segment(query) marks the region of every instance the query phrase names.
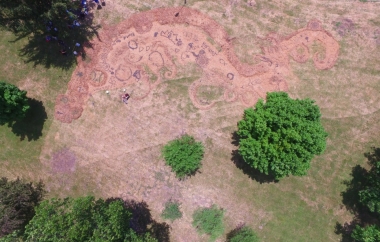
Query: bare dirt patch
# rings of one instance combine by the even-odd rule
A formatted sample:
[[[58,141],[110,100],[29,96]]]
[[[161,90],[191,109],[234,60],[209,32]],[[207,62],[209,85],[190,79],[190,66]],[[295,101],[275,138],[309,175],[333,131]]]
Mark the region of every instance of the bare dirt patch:
[[[53,172],[60,173],[74,172],[76,163],[76,157],[74,153],[67,148],[64,148],[52,154],[51,164]]]
[[[253,56],[260,63],[253,65],[240,62],[234,51],[231,40],[226,31],[216,21],[197,11],[189,8],[162,8],[136,14],[116,26],[106,28],[101,34],[98,40],[93,42],[87,52],[91,61],[87,62],[81,61],[73,74],[66,94],[58,96],[56,102],[55,117],[62,122],[68,123],[75,119],[79,118],[89,96],[100,90],[109,90],[128,86],[133,99],[140,100],[146,98],[152,90],[164,81],[176,78],[178,66],[183,66],[190,62],[195,63],[203,70],[201,78],[193,82],[188,89],[190,98],[194,106],[200,109],[210,109],[217,101],[203,102],[198,98],[197,93],[202,85],[222,87],[224,91],[223,97],[226,102],[240,101],[244,106],[252,106],[260,98],[265,98],[266,92],[271,91],[287,91],[286,78],[294,76],[289,66],[289,56],[297,62],[302,63],[307,61],[311,54],[316,69],[329,69],[334,65],[338,57],[339,49],[339,44],[331,35],[323,29],[320,22],[316,20],[311,20],[306,27],[288,36],[280,36],[276,34],[268,34],[266,40],[271,44],[261,48],[263,53]],[[310,53],[309,48],[316,42],[324,46],[324,52]],[[150,80],[153,73],[155,81]]]

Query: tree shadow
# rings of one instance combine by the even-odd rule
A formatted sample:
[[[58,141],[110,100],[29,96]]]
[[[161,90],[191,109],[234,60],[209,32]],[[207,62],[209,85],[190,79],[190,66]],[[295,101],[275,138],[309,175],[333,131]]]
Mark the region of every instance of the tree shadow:
[[[136,233],[141,234],[148,232],[155,238],[160,242],[166,242],[170,241],[170,226],[164,222],[160,223],[152,219],[149,207],[145,201],[138,202],[134,200],[124,200],[125,208],[132,212],[132,217],[130,221],[130,226]]]
[[[237,225],[234,229],[227,233],[226,237],[226,241],[228,242],[229,241],[235,236],[244,228],[245,224],[246,223],[241,223]]]
[[[239,154],[238,148],[239,144],[239,136],[238,136],[236,131],[235,130],[232,134],[232,141],[231,143],[236,146],[237,149],[232,151],[231,154],[231,160],[235,165],[238,169],[242,170],[243,173],[247,175],[252,179],[260,183],[260,184],[267,183],[277,183],[278,181],[271,175],[267,175],[260,172],[259,170],[252,167],[244,161],[243,157]]]
[[[366,182],[366,176],[368,175],[368,171],[359,165],[354,166],[352,169],[350,176],[351,174],[351,180],[347,180],[342,183],[347,187],[345,191],[341,193],[342,198],[342,202],[346,208],[348,210],[352,213],[356,214],[362,210],[363,210],[363,206],[361,204],[359,200],[359,191],[362,189]]]
[[[153,237],[157,239],[158,241],[159,242],[169,242],[170,240],[170,226],[166,223],[165,222],[159,223],[155,221],[153,221],[150,227],[149,231]]]
[[[138,233],[145,233],[148,229],[148,225],[152,223],[153,221],[150,211],[150,210],[146,202],[142,201],[141,202],[137,202],[133,200],[129,200],[125,201],[125,203],[126,208],[132,213],[132,217],[130,221],[130,225],[133,230]]]
[[[34,66],[41,65],[47,68],[54,67],[58,67],[62,69],[66,70],[70,69],[73,65],[77,63],[77,56],[81,56],[84,60],[86,56],[85,50],[83,47],[83,43],[88,43],[92,37],[97,36],[97,32],[100,26],[94,26],[86,26],[76,31],[75,35],[67,37],[62,39],[64,42],[64,46],[59,44],[58,40],[51,40],[47,43],[45,39],[47,34],[33,34],[28,37],[28,42],[25,46],[20,49],[19,55],[24,58],[24,63],[33,63]],[[63,49],[66,49],[66,54],[62,54],[59,52]],[[80,44],[80,47],[76,46],[76,42]],[[76,56],[74,53],[75,50],[78,54]]]
[[[372,147],[371,148],[372,151],[365,153],[364,155],[367,159],[369,164],[372,166],[376,163],[374,162],[380,161],[380,148]]]
[[[43,102],[35,99],[28,98],[28,103],[30,107],[28,111],[27,110],[26,115],[23,119],[15,121],[9,124],[9,127],[11,127],[12,131],[16,136],[20,136],[20,140],[22,141],[27,137],[28,141],[37,140],[42,136],[42,132],[44,124],[47,118],[47,114],[44,107]]]
[[[25,28],[13,28],[8,23],[13,21],[9,18],[4,18],[0,10],[0,23],[7,29],[11,30],[16,36],[14,40],[10,41],[12,43],[28,38],[27,43],[19,51],[19,55],[23,58],[25,63],[33,63],[34,66],[41,65],[47,68],[56,67],[66,70],[70,69],[77,60],[77,56],[85,57],[85,50],[82,45],[88,42],[94,37],[98,37],[99,25],[93,23],[94,16],[93,12],[89,12],[84,18],[80,17],[80,12],[82,7],[79,5],[68,11],[76,17],[63,16],[52,21],[55,27],[47,27],[46,23],[50,19],[38,19],[38,24],[32,24]],[[30,22],[37,21],[33,17]],[[24,20],[23,23],[29,22]],[[51,18],[46,16],[43,18]],[[77,43],[81,46],[76,45]],[[30,3],[29,5],[34,5]]]
[[[357,221],[354,220],[349,223],[344,223],[343,225],[338,222],[336,222],[335,228],[334,232],[337,234],[342,236],[340,241],[343,242],[354,242],[354,241],[351,236],[351,234],[354,228],[358,225]]]
[[[367,186],[368,182],[367,178],[369,175],[369,170],[364,168],[358,165],[352,168],[350,180],[343,181],[343,184],[346,185],[346,190],[341,193],[343,206],[354,215],[353,219],[350,223],[346,223],[342,224],[337,222],[335,226],[335,233],[342,236],[341,242],[348,242],[355,241],[351,238],[351,234],[354,228],[358,225],[362,227],[371,224],[379,224],[379,220],[376,214],[372,212],[365,206],[360,202],[359,191],[363,190]],[[368,161],[368,163],[372,168],[376,161],[380,161],[380,148],[371,147],[372,151],[364,154]]]

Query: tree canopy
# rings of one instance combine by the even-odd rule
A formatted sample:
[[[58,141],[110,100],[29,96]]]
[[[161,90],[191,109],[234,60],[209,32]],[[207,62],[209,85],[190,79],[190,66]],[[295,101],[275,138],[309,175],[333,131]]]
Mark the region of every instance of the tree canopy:
[[[26,96],[27,91],[22,91],[14,85],[0,81],[0,125],[14,121],[15,121],[24,117],[26,113],[29,108],[28,99]]]
[[[204,153],[204,148],[202,142],[196,142],[194,138],[186,134],[180,138],[169,142],[168,144],[164,146],[162,150],[162,154],[165,160],[167,165],[171,166],[172,170],[175,172],[177,177],[182,178],[186,176],[195,173],[199,169]]]
[[[289,175],[295,175],[300,176],[305,175],[310,166],[310,162],[314,155],[323,153],[326,146],[326,139],[327,135],[320,121],[321,115],[319,108],[312,99],[291,99],[286,92],[273,92],[267,94],[266,103],[261,98],[253,108],[249,108],[244,111],[244,118],[238,122],[239,149],[239,153],[243,158],[245,162],[262,173],[273,175],[275,179],[279,179]]]
[[[371,226],[364,227],[356,226],[351,235],[352,239],[357,242],[375,242],[380,241],[380,227],[376,225],[369,225]]]
[[[377,161],[372,164],[371,163],[371,168],[366,175],[365,180],[362,184],[362,188],[359,192],[359,198],[361,203],[365,206],[372,212],[376,213],[380,216],[380,161]]]
[[[9,181],[8,179],[4,177],[0,179],[0,237],[10,234],[17,230],[23,230],[24,227],[34,215],[34,207],[38,205],[41,200],[42,200],[45,193],[44,186],[42,182],[40,182],[34,185],[33,183],[28,183],[20,179],[17,179],[13,181]]]
[[[70,19],[75,19],[76,17],[72,10],[78,8],[79,1],[65,0],[4,0],[0,2],[0,23],[8,29],[14,32],[31,33],[46,32],[46,25],[48,21],[52,21],[55,27],[59,30],[62,37],[67,37],[69,34],[69,30],[67,27],[67,23]]]
[[[54,199],[43,201],[36,209],[36,213],[25,229],[25,235],[26,241],[122,241],[151,242],[156,241],[149,233],[137,234],[130,228],[131,212],[126,209],[122,200],[118,199],[107,201],[101,199],[95,200],[93,196],[88,196],[75,199],[71,198],[61,199]]]
[[[372,152],[367,153],[366,155],[369,161],[370,169],[368,170],[362,168],[364,172],[360,180],[356,185],[360,205],[364,207],[360,212],[367,212],[366,218],[370,221],[363,221],[360,225],[356,225],[355,229],[352,232],[351,236],[355,241],[360,242],[365,242],[380,241],[380,228],[379,224],[380,214],[380,150],[374,148]]]
[[[82,1],[64,0],[2,0],[0,3],[0,27],[17,34],[17,40],[28,37],[28,42],[20,51],[20,55],[28,59],[25,61],[30,61],[36,64],[43,64],[48,67],[53,66],[57,66],[68,69],[72,66],[76,59],[74,54],[74,50],[83,57],[85,56],[84,49],[75,44],[79,43],[81,46],[86,43],[97,33],[98,25],[93,25],[91,20],[84,20],[84,18],[91,18],[91,15],[83,14],[88,12],[85,5],[81,5]],[[69,58],[57,58],[60,54],[59,52]],[[55,42],[54,44],[46,42]],[[81,15],[86,17],[80,18]]]

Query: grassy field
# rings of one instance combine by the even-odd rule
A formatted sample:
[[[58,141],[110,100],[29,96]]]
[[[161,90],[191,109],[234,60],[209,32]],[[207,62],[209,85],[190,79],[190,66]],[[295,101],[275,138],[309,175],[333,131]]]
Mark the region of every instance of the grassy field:
[[[342,203],[341,194],[345,189],[344,181],[349,180],[352,167],[366,164],[364,153],[370,151],[370,147],[379,147],[380,113],[380,49],[379,4],[344,1],[247,1],[187,1],[188,5],[207,14],[224,26],[233,39],[235,50],[241,60],[251,64],[256,62],[251,56],[260,52],[260,45],[265,44],[260,38],[273,31],[286,35],[304,27],[311,18],[320,19],[324,28],[338,40],[340,47],[339,59],[333,69],[320,71],[315,68],[311,60],[303,64],[291,63],[296,78],[287,80],[290,95],[295,98],[313,98],[321,108],[323,124],[329,135],[326,152],[312,161],[312,166],[307,176],[286,178],[277,183],[269,181],[246,168],[242,168],[234,154],[237,147],[232,140],[237,121],[241,119],[244,107],[237,103],[218,102],[211,110],[199,110],[194,107],[187,95],[187,88],[200,74],[198,69],[184,68],[179,71],[178,78],[162,84],[145,100],[125,107],[118,104],[118,90],[111,90],[110,96],[100,92],[91,97],[81,118],[70,124],[62,124],[53,120],[54,104],[57,94],[64,93],[74,67],[63,69],[55,66],[35,65],[20,55],[20,51],[27,42],[27,37],[14,42],[16,37],[6,32],[0,33],[0,52],[6,54],[0,60],[0,80],[5,80],[27,91],[35,107],[26,120],[12,127],[0,126],[0,175],[12,178],[19,176],[32,181],[43,179],[50,192],[48,196],[75,196],[91,194],[101,197],[119,196],[147,201],[154,216],[158,219],[166,201],[172,197],[182,201],[183,218],[171,224],[172,241],[207,241],[207,237],[199,237],[191,226],[191,215],[196,208],[214,203],[226,210],[226,232],[242,222],[252,227],[264,241],[340,241],[341,236],[334,231],[336,223],[351,222],[352,216]],[[206,144],[206,153],[200,173],[186,181],[178,181],[164,165],[159,153],[162,145],[186,131]],[[177,6],[183,3],[178,1],[134,1],[116,0],[95,14],[95,21],[116,24],[135,12],[163,6]],[[55,153],[66,148],[75,155],[75,165],[72,171],[64,174],[51,172],[50,162]],[[199,95],[206,98],[210,91],[217,98],[221,90],[205,89]],[[354,24],[346,24],[349,18]]]
[[[43,65],[36,65],[32,62],[28,63],[28,59],[21,56],[21,49],[29,42],[27,38],[19,39],[11,33],[2,31],[0,37],[0,50],[3,54],[3,58],[0,59],[0,79],[18,86],[20,89],[28,91],[27,97],[32,99],[32,107],[25,120],[21,121],[9,128],[8,125],[0,126],[0,140],[1,152],[0,157],[1,163],[1,175],[12,177],[22,176],[28,179],[35,179],[40,166],[39,157],[42,147],[44,143],[44,139],[51,124],[54,110],[55,96],[59,93],[64,91],[69,80],[73,69],[63,70],[58,67],[47,68]],[[49,48],[46,43],[42,42],[42,48]],[[56,58],[64,58],[57,53]],[[66,60],[62,59],[63,64]]]

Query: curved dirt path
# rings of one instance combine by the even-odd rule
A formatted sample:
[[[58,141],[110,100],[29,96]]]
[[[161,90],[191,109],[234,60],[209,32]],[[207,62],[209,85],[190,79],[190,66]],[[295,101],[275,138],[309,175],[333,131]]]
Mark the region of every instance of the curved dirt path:
[[[275,91],[287,91],[286,77],[293,76],[289,63],[289,57],[300,63],[306,62],[314,52],[312,58],[316,69],[330,69],[337,61],[339,50],[339,44],[331,35],[321,27],[321,22],[312,19],[305,28],[299,30],[287,37],[280,37],[275,34],[268,34],[267,39],[270,45],[262,48],[262,53],[252,57],[259,63],[252,65],[240,62],[236,55],[230,38],[224,28],[212,19],[196,10],[188,8],[160,8],[136,14],[114,27],[105,28],[100,34],[99,38],[85,47],[89,62],[80,61],[70,80],[66,94],[59,95],[56,100],[55,118],[63,122],[68,123],[80,117],[86,102],[91,94],[100,90],[134,87],[132,99],[140,100],[149,95],[150,91],[164,81],[177,78],[177,68],[192,62],[199,66],[202,70],[202,76],[191,84],[189,88],[189,95],[192,102],[197,108],[204,109],[212,108],[216,101],[223,100],[230,102],[239,100],[244,106],[253,106],[259,98],[265,98],[266,92]],[[201,100],[197,95],[200,88],[214,86],[222,88],[224,93],[218,100],[208,101]],[[316,45],[320,47],[316,51],[311,51]]]

